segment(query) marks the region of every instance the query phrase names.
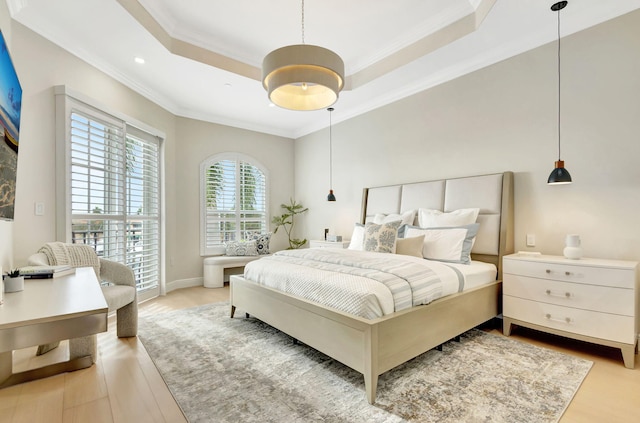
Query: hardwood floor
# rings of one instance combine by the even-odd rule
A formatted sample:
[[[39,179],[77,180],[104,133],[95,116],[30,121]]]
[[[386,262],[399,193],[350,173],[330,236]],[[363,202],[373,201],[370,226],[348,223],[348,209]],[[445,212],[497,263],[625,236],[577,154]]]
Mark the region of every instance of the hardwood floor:
[[[115,321],[110,318],[108,332],[98,335],[99,357],[97,363],[90,368],[0,390],[0,423],[75,422],[119,423],[124,422],[187,422],[138,338],[118,339],[115,333]],[[585,358],[594,362],[594,366],[562,418],[560,423],[585,422],[634,422],[640,420],[640,360],[636,354],[636,369],[630,370],[623,366],[620,352],[613,349],[548,335],[518,327],[512,335],[514,339]],[[140,305],[140,315],[147,316],[172,310],[228,300],[229,288],[210,289],[196,287],[177,290]],[[35,357],[35,347],[14,352],[15,371],[39,366],[65,356],[69,352],[65,342],[59,348],[41,357]],[[501,334],[500,330],[492,329],[492,333]]]

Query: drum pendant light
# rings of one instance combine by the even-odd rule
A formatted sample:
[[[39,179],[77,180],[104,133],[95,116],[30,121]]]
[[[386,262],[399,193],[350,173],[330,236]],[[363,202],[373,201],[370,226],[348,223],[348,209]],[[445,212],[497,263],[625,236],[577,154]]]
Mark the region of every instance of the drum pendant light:
[[[572,182],[571,176],[568,171],[564,167],[564,162],[561,158],[560,150],[561,134],[561,91],[560,87],[561,79],[561,70],[560,61],[561,57],[560,52],[560,10],[567,6],[568,2],[566,1],[560,1],[551,6],[551,10],[558,13],[558,41],[557,45],[558,59],[557,61],[558,65],[558,159],[555,163],[555,167],[548,178],[548,184],[568,184]]]
[[[282,108],[301,111],[318,110],[333,105],[337,100],[340,92],[344,86],[344,62],[335,52],[322,47],[304,44],[304,0],[302,0],[302,44],[286,46],[272,51],[264,58],[262,68],[262,82],[271,102]]]
[[[331,118],[334,108],[330,107],[327,109],[329,112],[329,118],[330,122],[329,127],[329,147],[330,165],[330,189],[329,193],[327,197],[327,201],[335,202],[336,200],[332,187],[332,118]]]

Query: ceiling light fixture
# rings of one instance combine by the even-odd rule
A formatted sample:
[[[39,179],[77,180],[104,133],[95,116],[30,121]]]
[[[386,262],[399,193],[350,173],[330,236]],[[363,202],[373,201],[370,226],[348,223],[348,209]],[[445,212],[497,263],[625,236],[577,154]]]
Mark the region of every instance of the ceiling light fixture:
[[[318,110],[333,105],[337,100],[340,92],[344,86],[344,62],[335,52],[322,47],[305,44],[304,35],[304,0],[302,0],[301,14],[302,44],[286,46],[272,51],[264,58],[262,68],[262,82],[270,100],[275,104],[286,109],[302,111]]]
[[[135,56],[134,61],[139,64],[143,64],[145,63],[145,59],[141,57],[136,57]]]
[[[329,111],[329,136],[330,144],[329,148],[330,162],[330,189],[329,193],[327,197],[327,201],[331,201],[335,202],[336,200],[332,187],[332,113],[334,108],[330,107],[326,109]]]
[[[567,6],[568,2],[566,1],[561,1],[551,5],[551,10],[558,13],[557,23],[558,33],[557,53],[558,57],[557,64],[558,62],[558,159],[555,163],[555,167],[548,178],[548,184],[568,184],[572,182],[570,174],[564,167],[564,162],[561,158],[560,139],[561,141],[561,93],[560,84],[561,80],[560,51],[560,10]]]

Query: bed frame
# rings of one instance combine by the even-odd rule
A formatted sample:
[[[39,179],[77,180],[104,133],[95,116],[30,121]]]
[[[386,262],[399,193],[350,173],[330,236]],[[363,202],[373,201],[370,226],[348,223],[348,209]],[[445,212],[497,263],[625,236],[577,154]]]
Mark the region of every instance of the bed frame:
[[[367,222],[377,213],[395,213],[420,207],[450,211],[461,208],[480,207],[480,228],[472,252],[472,259],[492,262],[498,267],[497,281],[473,289],[439,299],[427,305],[412,308],[374,319],[366,319],[355,316],[257,284],[240,276],[232,276],[230,286],[231,318],[237,308],[261,320],[363,374],[367,399],[372,405],[375,401],[377,385],[379,375],[497,316],[500,312],[502,265],[502,255],[513,253],[513,172],[364,189],[361,222]]]

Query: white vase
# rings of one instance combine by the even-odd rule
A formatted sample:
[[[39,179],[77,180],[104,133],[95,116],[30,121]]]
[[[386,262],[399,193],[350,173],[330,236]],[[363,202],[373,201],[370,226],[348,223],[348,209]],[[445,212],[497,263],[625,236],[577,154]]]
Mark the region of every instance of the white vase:
[[[582,252],[581,243],[579,235],[575,234],[571,234],[566,236],[565,241],[566,246],[563,251],[564,256],[569,259],[580,259],[582,256]]]
[[[17,277],[5,277],[3,281],[4,283],[4,292],[7,293],[22,291],[24,288],[24,276],[19,276]]]

